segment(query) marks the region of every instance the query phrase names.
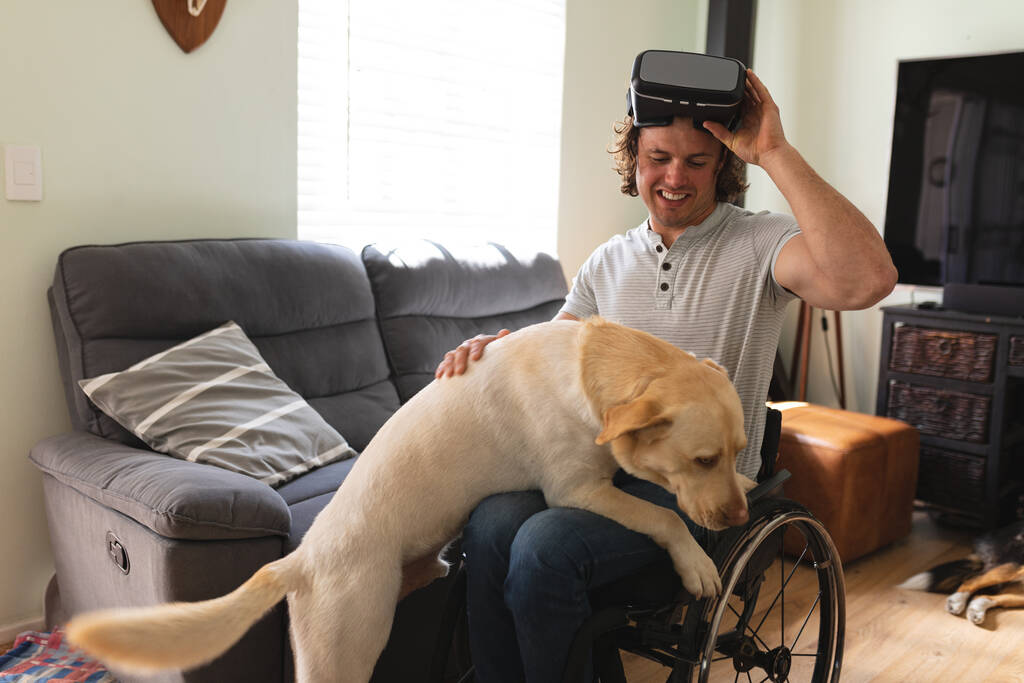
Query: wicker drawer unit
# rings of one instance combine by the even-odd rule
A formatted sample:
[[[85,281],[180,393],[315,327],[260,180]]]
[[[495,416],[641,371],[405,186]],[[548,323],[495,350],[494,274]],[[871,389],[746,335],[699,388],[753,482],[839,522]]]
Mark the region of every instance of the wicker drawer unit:
[[[998,337],[995,335],[932,329],[909,325],[899,325],[894,328],[889,366],[894,371],[951,378],[977,382],[988,382],[992,380],[995,350]]]
[[[917,428],[920,435],[919,468],[917,491],[918,500],[940,511],[945,517],[989,529],[1023,517],[1024,486],[1024,319],[962,312],[933,307],[883,307],[884,316],[875,414],[899,419]]]
[[[1009,362],[1010,366],[1024,366],[1024,336],[1012,336],[1010,339]]]
[[[976,508],[985,501],[985,483],[986,459],[928,446],[922,446],[920,450],[919,472],[917,486],[917,497],[921,500],[945,507],[968,510]]]
[[[975,443],[986,443],[988,439],[988,430],[990,398],[986,396],[939,389],[911,384],[890,379],[887,416],[902,420],[919,429],[922,433]]]

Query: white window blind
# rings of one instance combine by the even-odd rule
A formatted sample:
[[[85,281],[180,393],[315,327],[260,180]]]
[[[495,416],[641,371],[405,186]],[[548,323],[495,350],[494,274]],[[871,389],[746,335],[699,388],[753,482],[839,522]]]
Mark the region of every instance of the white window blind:
[[[298,143],[298,237],[358,247],[373,242],[423,237],[447,243],[492,241],[555,253],[566,0],[301,0],[299,4]]]

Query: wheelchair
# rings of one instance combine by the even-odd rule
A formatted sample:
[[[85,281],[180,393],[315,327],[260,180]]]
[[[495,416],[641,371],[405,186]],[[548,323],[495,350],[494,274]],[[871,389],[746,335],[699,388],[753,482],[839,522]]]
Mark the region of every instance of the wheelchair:
[[[563,681],[567,683],[627,683],[621,653],[626,652],[663,665],[667,683],[723,681],[832,683],[840,679],[845,629],[845,584],[840,558],[826,530],[803,506],[778,494],[789,473],[774,471],[782,414],[769,408],[757,486],[748,493],[750,522],[721,532],[711,554],[722,575],[722,593],[716,598],[698,600],[684,590],[668,559],[591,592],[592,615],[579,629],[570,652]],[[435,663],[436,680],[467,682],[473,681],[468,652],[463,585],[449,621],[454,633],[442,663]]]

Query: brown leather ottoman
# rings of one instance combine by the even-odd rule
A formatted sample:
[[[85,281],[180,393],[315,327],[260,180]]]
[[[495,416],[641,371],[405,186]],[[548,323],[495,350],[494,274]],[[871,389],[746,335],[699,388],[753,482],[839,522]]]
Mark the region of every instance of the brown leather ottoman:
[[[788,469],[792,475],[783,488],[786,497],[801,503],[822,522],[832,537],[843,562],[848,562],[909,534],[918,469],[919,434],[915,428],[898,420],[798,402],[769,403],[782,412],[782,426],[777,469]],[[787,551],[799,553],[803,546],[802,539],[787,538]],[[791,546],[792,541],[801,541],[797,547]]]

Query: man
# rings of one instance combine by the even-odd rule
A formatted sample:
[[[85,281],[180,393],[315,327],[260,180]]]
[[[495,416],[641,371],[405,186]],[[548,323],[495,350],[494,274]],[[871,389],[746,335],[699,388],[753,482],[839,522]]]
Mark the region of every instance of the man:
[[[778,109],[762,82],[748,69],[742,122],[734,132],[712,121],[697,129],[689,118],[675,118],[670,125],[635,128],[628,116],[619,127],[615,153],[624,193],[640,196],[651,214],[647,222],[599,247],[580,269],[558,319],[578,320],[593,314],[651,333],[701,357],[709,356],[727,369],[744,404],[748,448],[737,459],[737,470],[753,479],[758,469],[767,391],[786,304],[798,297],[821,309],[842,310],[870,307],[891,291],[897,275],[878,231],[848,200],[820,178],[785,138]],[[518,492],[489,497],[475,510],[464,532],[471,650],[478,682],[561,680],[570,645],[580,624],[590,615],[587,592],[661,559],[666,552],[646,537],[590,512],[563,508],[547,509],[540,492]],[[721,186],[733,156],[764,169],[788,201],[795,217],[749,213],[726,203],[730,190]],[[487,343],[507,333],[473,338],[447,354],[435,373],[440,378],[463,372],[468,361],[478,359]],[[676,510],[672,495],[655,485],[620,473],[615,482],[622,490]],[[696,540],[707,548],[711,533],[686,520]]]

